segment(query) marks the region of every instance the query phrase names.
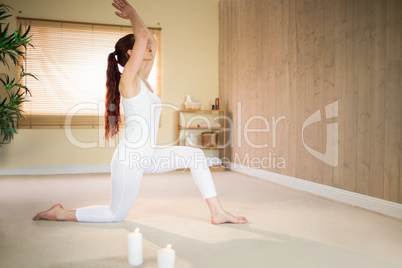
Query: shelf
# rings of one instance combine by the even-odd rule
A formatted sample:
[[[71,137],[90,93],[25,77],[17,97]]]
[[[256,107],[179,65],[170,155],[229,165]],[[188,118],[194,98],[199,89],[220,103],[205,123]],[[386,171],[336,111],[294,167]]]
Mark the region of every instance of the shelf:
[[[177,128],[182,129],[194,129],[207,130],[211,130],[222,129],[226,129],[223,127],[213,127],[209,128],[197,127],[180,127],[180,126]]]
[[[207,154],[213,155],[217,155],[222,161],[222,165],[209,167],[211,171],[225,171],[227,166],[226,159],[226,146],[222,145],[226,140],[226,132],[228,131],[226,127],[226,110],[190,110],[185,109],[181,110],[177,110],[177,117],[176,130],[177,138],[179,138],[182,131],[185,134],[193,132],[197,135],[203,131],[210,132],[219,133],[218,138],[218,146],[186,145],[180,145],[179,143],[183,142],[183,139],[178,142],[177,146],[185,146],[195,148],[197,148],[208,151]],[[203,122],[204,124],[206,119],[211,123],[210,127],[203,125],[203,127],[198,127],[196,123],[190,124],[191,123],[186,124],[187,120],[192,120],[193,116],[196,120],[200,115],[200,114],[204,114],[206,117]],[[220,127],[212,127],[213,122],[215,122],[215,118],[219,119]],[[183,115],[185,117],[180,117]]]
[[[191,110],[181,109],[183,110],[177,110],[180,112],[224,112],[224,110],[200,110],[202,109],[198,110],[193,110],[189,109]]]
[[[197,148],[204,149],[222,149],[226,147],[222,146],[199,146],[183,145],[177,145],[180,146],[184,146]]]
[[[216,171],[225,171],[225,166],[223,165],[219,165],[221,166],[212,166],[208,167],[211,169],[209,170]]]
[[[223,165],[216,165],[212,166],[209,166],[210,171],[217,171],[221,172],[225,171],[225,166]],[[185,168],[181,168],[183,169],[178,169],[179,171],[186,170]],[[190,170],[190,168],[187,168],[187,170]]]

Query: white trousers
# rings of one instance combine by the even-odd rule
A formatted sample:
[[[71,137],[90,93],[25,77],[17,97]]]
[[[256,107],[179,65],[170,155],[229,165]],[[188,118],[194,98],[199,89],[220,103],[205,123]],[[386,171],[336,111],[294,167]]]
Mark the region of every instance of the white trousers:
[[[123,221],[132,207],[138,195],[143,173],[161,173],[182,168],[190,168],[191,174],[195,182],[205,199],[216,196],[216,191],[209,168],[206,162],[205,156],[202,149],[184,146],[174,146],[170,147],[155,148],[152,155],[148,157],[142,157],[140,153],[133,152],[128,162],[119,160],[117,150],[114,154],[111,166],[111,173],[112,189],[110,206],[93,206],[76,209],[76,217],[78,221],[89,222],[118,222]]]

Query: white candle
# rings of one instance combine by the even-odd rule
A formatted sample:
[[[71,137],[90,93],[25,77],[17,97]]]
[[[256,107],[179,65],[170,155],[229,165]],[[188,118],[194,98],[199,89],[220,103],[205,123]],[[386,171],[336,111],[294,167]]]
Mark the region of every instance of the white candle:
[[[141,231],[137,227],[134,232],[129,234],[128,237],[128,263],[131,265],[141,265],[143,262],[143,247],[142,234],[138,231]]]
[[[165,248],[158,250],[158,268],[174,268],[175,260],[175,250],[173,249],[171,244],[168,244]]]

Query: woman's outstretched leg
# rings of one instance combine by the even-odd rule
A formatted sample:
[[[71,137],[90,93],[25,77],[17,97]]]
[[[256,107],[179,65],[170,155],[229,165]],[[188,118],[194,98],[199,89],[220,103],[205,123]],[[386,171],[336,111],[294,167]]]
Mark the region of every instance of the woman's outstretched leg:
[[[173,146],[171,147],[161,147],[156,149],[152,157],[152,161],[153,165],[145,169],[145,173],[161,173],[182,168],[190,168],[191,174],[202,195],[206,201],[211,213],[211,224],[233,223],[238,224],[247,223],[246,217],[242,216],[234,216],[223,209],[217,196],[211,173],[207,164],[204,153],[201,149],[187,146]]]

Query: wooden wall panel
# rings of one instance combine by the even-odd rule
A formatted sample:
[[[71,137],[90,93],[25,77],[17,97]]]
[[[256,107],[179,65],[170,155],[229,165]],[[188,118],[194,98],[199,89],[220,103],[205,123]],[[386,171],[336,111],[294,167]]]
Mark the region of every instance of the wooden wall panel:
[[[298,110],[298,99],[297,68],[297,56],[298,52],[297,39],[297,21],[296,16],[297,8],[296,1],[289,1],[289,27],[287,31],[288,37],[288,49],[289,53],[287,62],[289,69],[288,81],[285,80],[285,86],[289,87],[289,114],[288,124],[289,122],[288,131],[288,148],[287,173],[289,176],[296,177],[296,171],[298,158],[297,157],[297,148],[301,145],[299,141],[297,120]],[[264,91],[268,91],[266,88]]]
[[[334,95],[334,100],[338,101],[338,116],[337,120],[338,126],[338,167],[344,167],[345,140],[345,125],[346,121],[345,106],[345,92],[346,52],[345,48],[346,40],[346,1],[333,1],[334,17],[334,85],[333,89]],[[344,188],[346,183],[345,181],[344,168],[334,168],[333,171],[333,186],[340,188]]]
[[[384,142],[385,128],[384,124],[385,114],[385,84],[386,56],[385,52],[386,22],[386,7],[383,3],[383,0],[376,0],[372,2],[371,11],[372,22],[371,25],[372,36],[371,55],[372,66],[371,75],[371,87],[370,128],[370,151],[369,155],[370,159],[369,195],[380,198],[384,198]]]
[[[337,1],[329,0],[324,0],[324,19],[322,23],[324,24],[324,68],[323,77],[324,81],[323,88],[323,96],[324,96],[322,104],[320,107],[314,107],[317,109],[322,109],[321,115],[325,123],[322,127],[323,129],[327,130],[326,121],[325,105],[329,104],[335,101],[334,97],[335,71],[334,65],[335,61],[335,38],[334,34],[335,28],[335,16],[334,3]],[[323,184],[328,185],[333,185],[333,167],[327,164],[323,165]],[[326,139],[327,135],[323,138]],[[326,130],[324,134],[327,134]],[[312,161],[316,162],[315,159]]]
[[[345,95],[344,106],[345,122],[343,127],[345,133],[343,162],[344,178],[344,185],[340,188],[350,191],[356,191],[357,165],[357,142],[358,98],[358,89],[356,75],[358,71],[357,57],[358,45],[357,35],[358,27],[358,1],[346,1],[346,30],[345,35],[346,39],[345,48],[345,53],[346,57],[345,62]]]
[[[386,26],[386,65],[385,120],[385,147],[384,174],[385,178],[384,182],[385,188],[384,190],[385,200],[396,201],[400,200],[398,188],[401,182],[400,180],[401,134],[400,130],[401,124],[401,100],[401,87],[400,83],[401,75],[401,40],[401,1],[397,0],[388,0],[386,12],[387,21]]]
[[[272,90],[268,90],[269,88],[273,88],[275,87],[274,83],[275,73],[273,68],[275,59],[274,60],[275,50],[274,44],[275,28],[274,19],[275,9],[274,0],[269,0],[267,1],[263,1],[262,7],[263,11],[263,16],[264,30],[262,33],[262,37],[264,46],[262,52],[263,50],[263,67],[265,75],[266,81],[264,81],[264,89],[263,87],[264,94],[268,98],[265,100],[261,100],[263,101],[262,108],[262,114],[272,123],[271,119],[275,114],[275,108],[276,92]],[[268,147],[265,151],[267,157],[275,153],[276,149],[275,141],[273,141],[272,128],[271,126],[271,132],[267,137],[267,141]],[[273,171],[272,163],[268,163],[270,164],[270,170]]]
[[[314,91],[313,89],[314,98],[310,98],[313,102],[311,109],[310,114],[315,111],[315,107],[321,107],[324,101],[323,87],[324,83],[324,57],[325,53],[324,32],[325,28],[323,22],[325,17],[324,10],[325,0],[315,0],[314,11],[315,14],[314,19],[314,54],[313,52],[314,60],[313,66],[314,72]],[[315,145],[313,148],[318,151],[321,152],[325,151],[325,139],[324,141],[325,131],[322,124],[320,123],[315,125],[313,136],[313,140],[309,144]],[[322,162],[315,162],[313,169],[312,167],[313,176],[312,180],[319,183],[323,183],[324,166]],[[308,97],[311,96],[309,93]]]
[[[289,159],[289,149],[290,145],[289,140],[289,134],[291,127],[291,117],[292,119],[291,111],[289,103],[291,93],[290,92],[288,83],[289,79],[289,38],[289,29],[290,25],[289,20],[290,4],[290,0],[283,0],[281,7],[281,14],[282,20],[280,32],[282,36],[281,39],[281,45],[282,49],[281,66],[282,72],[280,84],[281,84],[281,91],[282,100],[281,111],[281,115],[286,116],[286,120],[281,122],[285,123],[281,126],[281,136],[283,137],[281,141],[281,146],[282,150],[281,155],[284,159]],[[286,169],[280,168],[279,169],[280,172],[286,174],[286,170],[289,169],[288,163]]]
[[[311,98],[314,94],[314,42],[315,36],[314,32],[315,28],[315,17],[314,0],[305,0],[304,13],[306,18],[305,23],[305,30],[306,38],[305,42],[306,46],[304,50],[305,58],[305,105],[305,109],[302,114],[304,114],[304,119],[315,112],[314,101],[315,98]],[[313,173],[315,166],[319,165],[311,154],[306,153],[304,149],[303,153],[304,171],[304,175],[307,180],[314,181],[320,183],[324,182],[322,177],[315,178],[318,180],[316,181],[314,180]],[[304,129],[304,142],[309,146],[315,150],[318,149],[314,140],[314,134],[313,125]]]
[[[297,118],[296,120],[297,124],[297,133],[298,142],[295,146],[297,147],[297,162],[296,177],[299,178],[309,180],[305,175],[305,164],[304,157],[306,153],[302,141],[302,125],[305,119],[305,115],[304,113],[305,109],[306,83],[306,59],[304,51],[305,51],[307,46],[306,39],[306,31],[305,27],[306,23],[305,8],[305,0],[299,0],[301,1],[296,1],[297,5],[296,19],[296,23],[297,57],[297,99],[298,103]]]
[[[401,71],[402,37],[402,1],[398,0],[220,0],[220,96],[222,105],[227,109],[232,121],[232,141],[230,149],[231,161],[307,180],[396,202],[402,203],[402,142],[401,138],[402,114]],[[329,134],[338,134],[337,166],[329,165],[323,161]],[[250,132],[247,139],[255,145],[267,145],[261,149],[246,142],[243,129],[248,120],[249,128],[262,129],[268,122],[270,131]],[[325,107],[337,100],[338,117],[328,119]],[[306,127],[303,133],[303,122],[316,111],[320,112],[321,120]],[[334,133],[327,133],[327,124],[338,123]],[[259,164],[245,161],[246,154],[251,159],[268,160]],[[318,157],[308,153],[306,146],[318,152]],[[277,165],[283,159],[287,165]],[[286,118],[279,121],[280,115]],[[256,115],[259,119],[251,120]]]
[[[272,18],[270,17],[271,7],[271,1],[267,0],[268,1],[262,1],[261,8],[261,22],[262,26],[261,39],[262,40],[261,47],[261,63],[260,67],[262,72],[261,73],[261,99],[257,103],[260,107],[260,112],[268,118],[274,113],[272,108],[274,101],[270,93],[267,89],[269,88],[269,84],[271,80],[271,70],[270,68],[272,60],[272,39],[271,37],[273,29]],[[270,138],[270,133],[266,133],[265,135],[261,135],[261,144],[267,144],[266,148],[260,149],[263,153],[264,156],[266,156],[271,152],[272,154]]]
[[[356,191],[359,193],[369,195],[369,182],[370,174],[369,170],[370,160],[369,158],[370,154],[370,114],[371,94],[371,79],[370,75],[371,65],[370,49],[371,45],[371,1],[362,0],[358,0],[358,30],[357,34],[358,38],[358,72],[356,78],[358,81],[358,119],[357,123],[358,127],[357,146],[357,178]]]

